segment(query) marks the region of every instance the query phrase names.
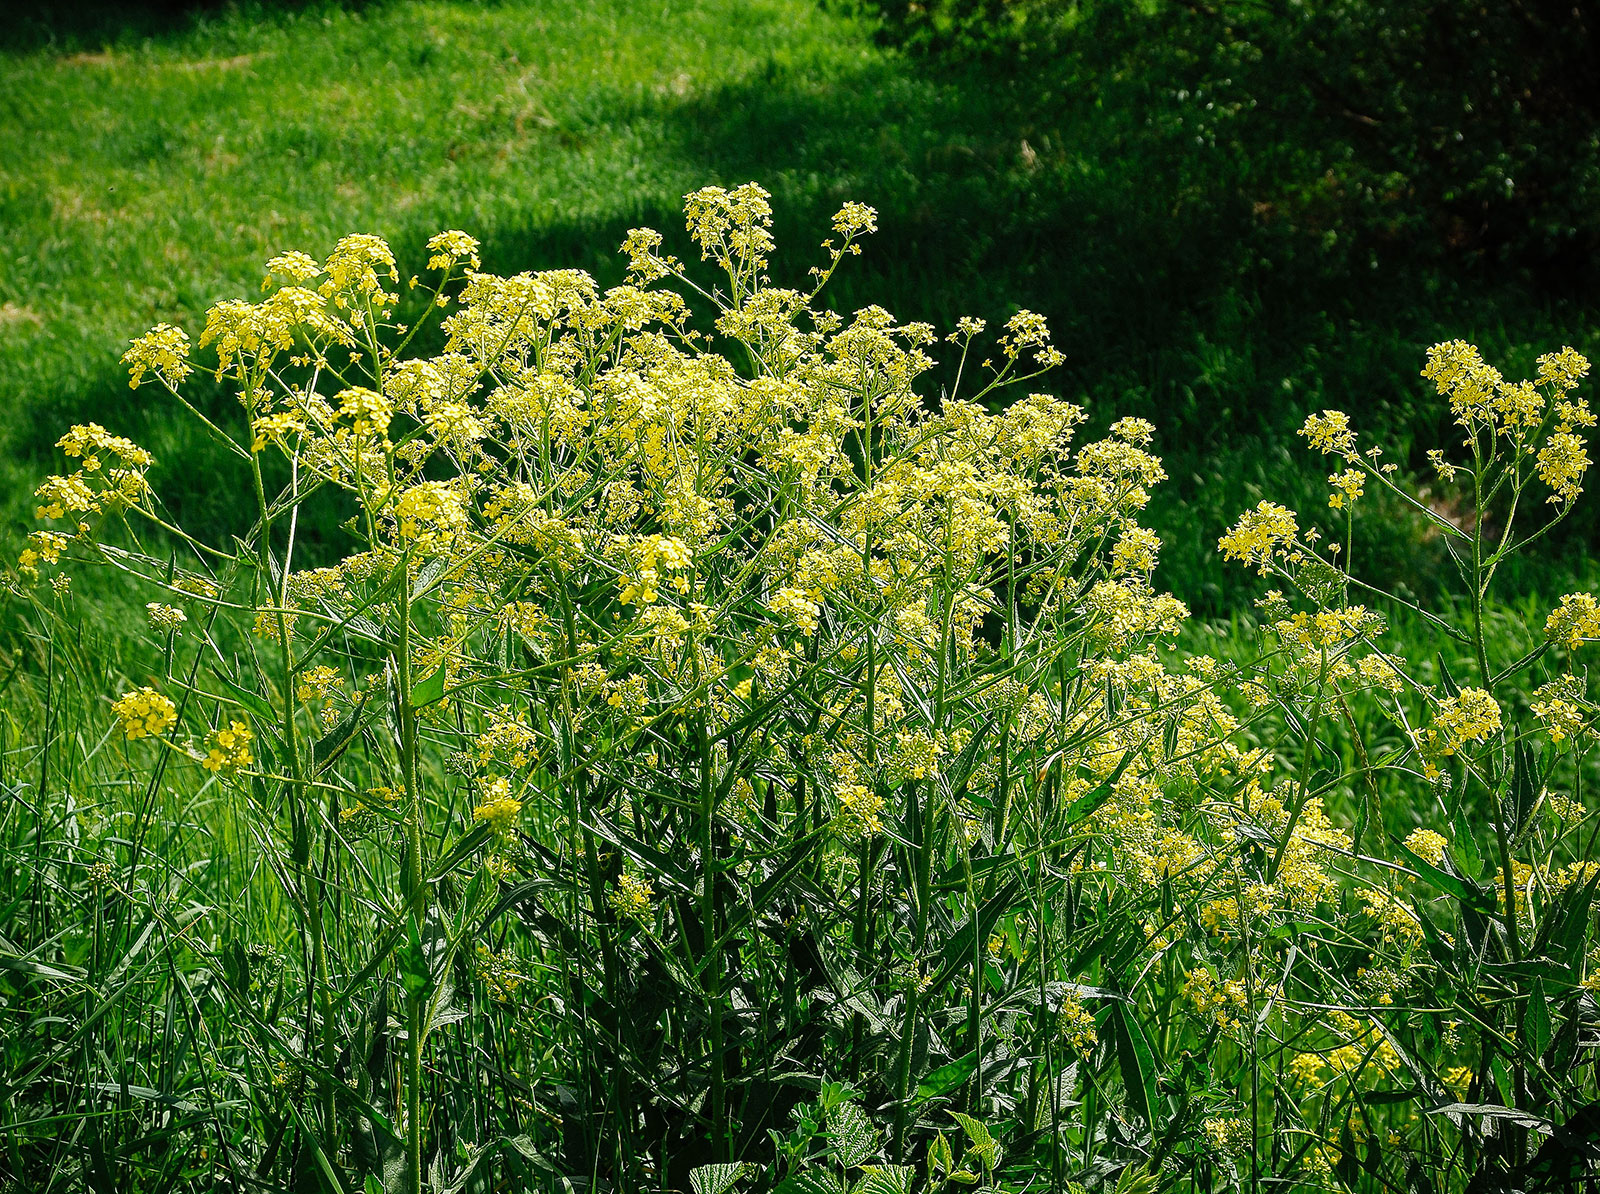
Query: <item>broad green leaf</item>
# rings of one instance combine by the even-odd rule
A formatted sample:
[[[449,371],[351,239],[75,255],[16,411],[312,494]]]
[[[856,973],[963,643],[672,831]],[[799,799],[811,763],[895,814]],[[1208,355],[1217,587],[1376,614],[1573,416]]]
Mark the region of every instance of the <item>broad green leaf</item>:
[[[925,1075],[921,1080],[913,1097],[913,1101],[920,1103],[946,1094],[957,1089],[970,1079],[976,1068],[977,1054],[974,1050],[963,1057],[939,1067]]]
[[[910,1194],[914,1172],[911,1166],[895,1165],[870,1165],[864,1167],[864,1176],[854,1187],[851,1194]]]
[[[1150,1131],[1156,1130],[1155,1110],[1159,1106],[1155,1083],[1156,1065],[1153,1051],[1143,1030],[1126,1002],[1116,1001],[1111,1004],[1108,1025],[1112,1030],[1129,1108],[1143,1117]]]
[[[877,1151],[880,1143],[880,1135],[857,1103],[846,1101],[833,1108],[828,1117],[828,1129],[833,1142],[834,1155],[839,1164],[846,1169],[859,1167]]]
[[[442,699],[446,678],[446,669],[442,665],[426,678],[411,688],[411,704],[414,709],[421,709]]]
[[[701,1166],[690,1171],[690,1183],[694,1194],[725,1194],[733,1187],[743,1174],[744,1167],[742,1163],[722,1163]]]

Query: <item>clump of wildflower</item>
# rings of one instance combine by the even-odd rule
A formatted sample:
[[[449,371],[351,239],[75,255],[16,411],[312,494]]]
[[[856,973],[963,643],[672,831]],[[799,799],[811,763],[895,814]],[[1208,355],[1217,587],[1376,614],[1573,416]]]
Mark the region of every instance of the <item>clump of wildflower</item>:
[[[1303,1087],[1312,1087],[1321,1085],[1323,1078],[1324,1061],[1318,1053],[1298,1053],[1289,1061],[1288,1068],[1292,1081]]]
[[[777,590],[767,601],[767,608],[778,617],[792,619],[804,635],[814,634],[817,628],[820,605],[814,601],[802,590],[792,587],[784,587]]]
[[[326,665],[317,665],[302,672],[298,678],[296,686],[296,699],[303,704],[310,704],[328,699],[344,686],[344,676],[336,668]]]
[[[1212,1152],[1231,1157],[1242,1156],[1249,1148],[1251,1141],[1251,1128],[1248,1120],[1235,1117],[1226,1118],[1208,1117],[1203,1121],[1202,1126],[1207,1146]]]
[[[315,259],[305,252],[297,250],[290,250],[267,261],[265,268],[268,278],[263,284],[263,290],[269,285],[271,276],[276,275],[287,277],[297,283],[308,281],[322,274],[322,267]]]
[[[1576,650],[1584,641],[1600,638],[1600,605],[1592,593],[1575,593],[1563,596],[1558,607],[1548,615],[1544,631],[1547,642],[1561,644],[1569,650]]]
[[[1536,690],[1530,709],[1549,735],[1552,743],[1557,744],[1576,737],[1585,729],[1586,723],[1583,707],[1585,693],[1583,679],[1569,673],[1560,676]]]
[[[326,279],[318,290],[323,296],[333,298],[336,305],[346,307],[354,300],[366,300],[380,303],[397,301],[397,297],[383,292],[379,276],[398,282],[399,277],[391,248],[382,238],[368,234],[352,234],[341,238],[323,266]]]
[[[651,885],[645,878],[626,870],[618,878],[615,886],[608,895],[609,906],[620,917],[642,923],[649,916],[654,892]]]
[[[394,413],[393,408],[388,399],[374,391],[363,387],[351,387],[340,394],[337,399],[340,418],[349,422],[357,435],[373,435],[381,437],[386,433]]]
[[[68,535],[48,530],[37,530],[29,534],[28,539],[29,546],[19,554],[18,565],[20,571],[25,575],[36,575],[39,562],[54,564],[58,562],[70,541]]]
[[[944,746],[935,736],[924,730],[895,731],[895,745],[887,764],[892,782],[899,783],[912,779],[922,779],[937,774],[939,757],[944,753]]]
[[[1454,340],[1433,345],[1429,350],[1422,376],[1434,382],[1438,393],[1447,397],[1453,414],[1459,424],[1469,429],[1494,423],[1494,399],[1504,380],[1500,372],[1485,363],[1476,347],[1462,340]]]
[[[1484,689],[1469,687],[1461,689],[1458,696],[1442,700],[1431,724],[1417,734],[1417,744],[1425,765],[1425,772],[1430,780],[1441,775],[1437,763],[1440,758],[1454,755],[1465,746],[1472,743],[1481,743],[1501,729],[1501,710],[1494,698]]]
[[[175,631],[187,622],[187,614],[183,609],[157,602],[151,602],[146,604],[147,618],[154,629],[165,632]]]
[[[1311,447],[1324,454],[1336,454],[1349,458],[1354,452],[1356,438],[1346,413],[1335,410],[1325,410],[1319,415],[1314,413],[1308,417],[1299,434],[1307,438]]]
[[[1408,835],[1404,841],[1405,847],[1434,866],[1441,866],[1448,846],[1448,839],[1436,831],[1424,828],[1418,828]]]
[[[415,541],[420,546],[437,546],[465,530],[468,523],[466,507],[459,487],[452,481],[423,481],[404,490],[394,504],[394,516],[399,534],[404,539]]]
[[[458,230],[445,230],[428,239],[426,246],[430,254],[427,264],[429,270],[446,269],[465,259],[474,270],[480,266],[479,241],[466,233]]]
[[[490,727],[478,736],[476,743],[478,760],[484,764],[499,759],[514,768],[520,768],[532,762],[537,752],[537,739],[532,729],[519,721],[496,719]]]
[[[1546,795],[1545,806],[1549,812],[1559,820],[1568,824],[1575,824],[1582,821],[1586,815],[1583,805],[1570,797],[1561,795]]]
[[[885,801],[871,787],[857,783],[850,783],[841,786],[838,792],[839,810],[832,822],[832,829],[842,840],[853,843],[880,834],[883,828],[880,817]]]
[[[1145,528],[1134,526],[1125,530],[1112,549],[1112,570],[1114,575],[1148,574],[1155,569],[1162,542],[1158,533]]]
[[[1359,659],[1356,666],[1358,674],[1362,680],[1373,687],[1392,694],[1398,694],[1404,688],[1404,678],[1400,670],[1404,662],[1396,657],[1380,652],[1373,652]]]
[[[119,721],[125,737],[131,740],[149,736],[158,736],[173,726],[177,719],[176,708],[171,700],[149,687],[140,687],[129,692],[114,702],[112,708]]]
[[[1404,945],[1413,945],[1422,941],[1422,929],[1416,913],[1408,906],[1386,891],[1374,888],[1364,888],[1358,894],[1359,898],[1366,906],[1369,913],[1381,927],[1385,936]]]
[[[1553,491],[1547,502],[1570,504],[1582,493],[1581,481],[1591,461],[1586,450],[1585,441],[1575,433],[1559,431],[1553,434],[1537,454],[1537,471],[1540,479]]]
[[[1441,1082],[1459,1098],[1464,1098],[1469,1090],[1474,1078],[1474,1073],[1471,1068],[1464,1066],[1447,1067],[1440,1075]]]
[[[186,334],[174,325],[162,323],[131,342],[131,346],[123,356],[122,361],[130,366],[130,388],[137,388],[146,372],[153,373],[169,387],[176,388],[193,370],[188,361],[190,342]]]
[[[1358,469],[1352,468],[1329,476],[1328,481],[1335,491],[1329,498],[1329,507],[1335,509],[1343,509],[1353,505],[1355,501],[1363,495],[1364,474]]]
[[[486,787],[484,798],[473,810],[473,820],[485,824],[496,836],[504,836],[512,832],[520,816],[523,805],[521,801],[510,795],[509,781],[502,778],[490,782]]]
[[[730,192],[715,186],[702,188],[684,197],[688,231],[702,251],[702,259],[733,259],[742,268],[760,270],[774,244],[770,229],[772,215],[769,193],[755,183],[745,183]]]
[[[481,942],[476,945],[476,958],[474,968],[477,978],[484,983],[491,998],[500,1003],[510,1003],[527,976],[519,968],[517,958],[506,952],[494,952]]]
[[[1092,1052],[1098,1040],[1094,1016],[1084,1005],[1076,994],[1068,994],[1063,997],[1057,1021],[1057,1030],[1063,1040],[1085,1060]]]
[[[1263,499],[1253,511],[1247,511],[1233,528],[1219,539],[1219,547],[1225,558],[1236,560],[1248,566],[1257,564],[1264,576],[1274,555],[1293,543],[1300,531],[1293,511]]]
[[[233,773],[253,763],[251,745],[253,733],[245,724],[238,721],[230,721],[229,725],[211,731],[206,738],[206,753],[202,761],[202,767],[214,773]]]
[[[1245,985],[1237,980],[1219,981],[1211,971],[1198,967],[1189,974],[1183,992],[1200,1016],[1211,1020],[1226,1033],[1237,1030],[1241,1023],[1241,1016],[1249,1012],[1250,1004]]]

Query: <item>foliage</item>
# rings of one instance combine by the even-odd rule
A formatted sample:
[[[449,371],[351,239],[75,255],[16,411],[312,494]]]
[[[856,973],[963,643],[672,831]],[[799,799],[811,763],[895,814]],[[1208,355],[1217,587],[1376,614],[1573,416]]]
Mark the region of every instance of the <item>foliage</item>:
[[[265,298],[214,305],[196,349],[170,324],[135,340],[124,358],[248,469],[256,514],[224,536],[200,537],[168,519],[149,485],[150,453],[99,425],[77,425],[58,443],[68,469],[45,480],[13,591],[35,611],[47,716],[10,723],[28,770],[7,770],[5,934],[0,1074],[8,1167],[108,1189],[209,1189],[256,1180],[341,1190],[488,1190],[504,1184],[876,1194],[977,1183],[995,1189],[1312,1188],[1569,1180],[1581,1171],[1595,1079],[1574,1061],[1600,1022],[1590,969],[1597,868],[1583,791],[1597,712],[1578,658],[1600,629],[1593,595],[1576,592],[1523,628],[1527,649],[1503,658],[1489,587],[1507,560],[1572,512],[1586,467],[1585,359],[1569,349],[1543,356],[1532,382],[1510,383],[1461,341],[1436,346],[1425,368],[1466,442],[1432,462],[1467,514],[1454,521],[1421,500],[1335,410],[1311,416],[1302,434],[1339,469],[1329,479],[1332,534],[1265,500],[1221,539],[1222,552],[1277,578],[1256,626],[1215,657],[1172,651],[1189,611],[1151,581],[1163,542],[1138,521],[1164,471],[1137,417],[1076,445],[1085,412],[1043,392],[1002,399],[1060,361],[1041,317],[1019,311],[991,338],[970,318],[946,337],[870,306],[848,319],[818,308],[817,294],[877,223],[873,208],[845,203],[807,290],[772,285],[770,196],[749,184],[687,195],[687,230],[708,268],[683,263],[647,228],[628,234],[626,283],[603,291],[581,270],[491,275],[464,232],[433,237],[422,311],[443,311],[439,351],[412,355],[423,325],[397,322],[401,272],[383,239],[347,235],[324,260],[293,251],[270,260]],[[1353,568],[1353,508],[1382,492],[1426,518],[1459,568],[1467,602],[1438,611],[1369,589]],[[156,673],[118,682],[75,632],[74,576],[111,569],[145,592]],[[1466,665],[1383,651],[1383,601],[1459,648]],[[300,527],[332,509],[345,539],[337,563],[304,565]],[[238,395],[231,417],[214,421],[183,395],[206,372]],[[973,389],[925,398],[936,350]],[[1421,820],[1399,840],[1386,792]]]
[[[1600,143],[1594,132],[1600,95],[1587,64],[1596,52],[1593,13],[1557,0],[1498,5],[1469,0],[1406,0],[1387,4],[1158,0],[1145,4],[1039,0],[867,0],[886,40],[948,63],[976,63],[1017,81],[1016,103],[1050,108],[1096,85],[1153,87],[1181,101],[1150,122],[1148,136],[1205,147],[1195,181],[1214,201],[1236,191],[1253,204],[1263,245],[1291,233],[1353,265],[1376,247],[1390,260],[1405,254],[1478,256],[1575,279],[1600,247],[1594,213],[1600,177]]]

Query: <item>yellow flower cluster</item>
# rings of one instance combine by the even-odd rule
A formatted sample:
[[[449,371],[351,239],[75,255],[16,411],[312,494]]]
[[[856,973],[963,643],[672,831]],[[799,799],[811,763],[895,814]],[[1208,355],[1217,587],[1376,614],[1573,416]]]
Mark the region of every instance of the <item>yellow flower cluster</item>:
[[[244,723],[234,720],[226,726],[215,729],[207,735],[202,766],[213,773],[234,773],[252,764],[253,758],[251,747],[253,733]]]
[[[618,878],[608,897],[609,905],[619,917],[643,923],[650,914],[654,891],[648,880],[631,871],[624,871]]]
[[[510,794],[509,782],[504,777],[487,783],[483,799],[473,810],[473,819],[485,825],[496,835],[503,836],[513,832],[520,817],[523,805],[521,801]]]
[[[140,687],[129,692],[113,703],[112,707],[125,737],[131,739],[161,735],[174,725],[177,719],[176,707],[168,698],[149,687]]]
[[[1585,641],[1600,638],[1600,605],[1592,593],[1575,593],[1563,596],[1559,605],[1547,618],[1544,630],[1546,641],[1561,644],[1569,650],[1575,650]]]
[[[1424,760],[1426,773],[1431,780],[1441,774],[1436,762],[1441,758],[1452,756],[1469,743],[1482,743],[1502,728],[1501,707],[1488,692],[1479,688],[1467,687],[1461,689],[1458,695],[1441,700],[1430,725],[1417,733],[1417,747]]]
[[[1246,512],[1232,529],[1220,538],[1218,546],[1225,558],[1239,561],[1247,566],[1256,565],[1264,576],[1274,557],[1291,548],[1300,532],[1294,511],[1263,499],[1253,511]]]

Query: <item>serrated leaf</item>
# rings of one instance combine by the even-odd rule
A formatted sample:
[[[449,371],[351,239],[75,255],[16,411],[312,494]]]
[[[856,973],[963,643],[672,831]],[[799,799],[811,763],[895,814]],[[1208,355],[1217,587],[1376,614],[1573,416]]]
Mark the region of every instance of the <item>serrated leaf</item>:
[[[864,1176],[854,1187],[851,1194],[910,1194],[914,1171],[911,1166],[895,1165],[873,1166],[864,1166]]]
[[[690,1183],[694,1194],[725,1194],[733,1187],[743,1174],[744,1167],[742,1163],[721,1163],[701,1166],[690,1171]]]
[[[833,1108],[828,1115],[829,1134],[833,1142],[834,1155],[839,1164],[846,1169],[859,1167],[877,1151],[880,1142],[879,1134],[857,1103],[846,1101]]]
[[[774,1190],[774,1194],[843,1194],[843,1185],[834,1175],[821,1171],[804,1171],[785,1178]]]

